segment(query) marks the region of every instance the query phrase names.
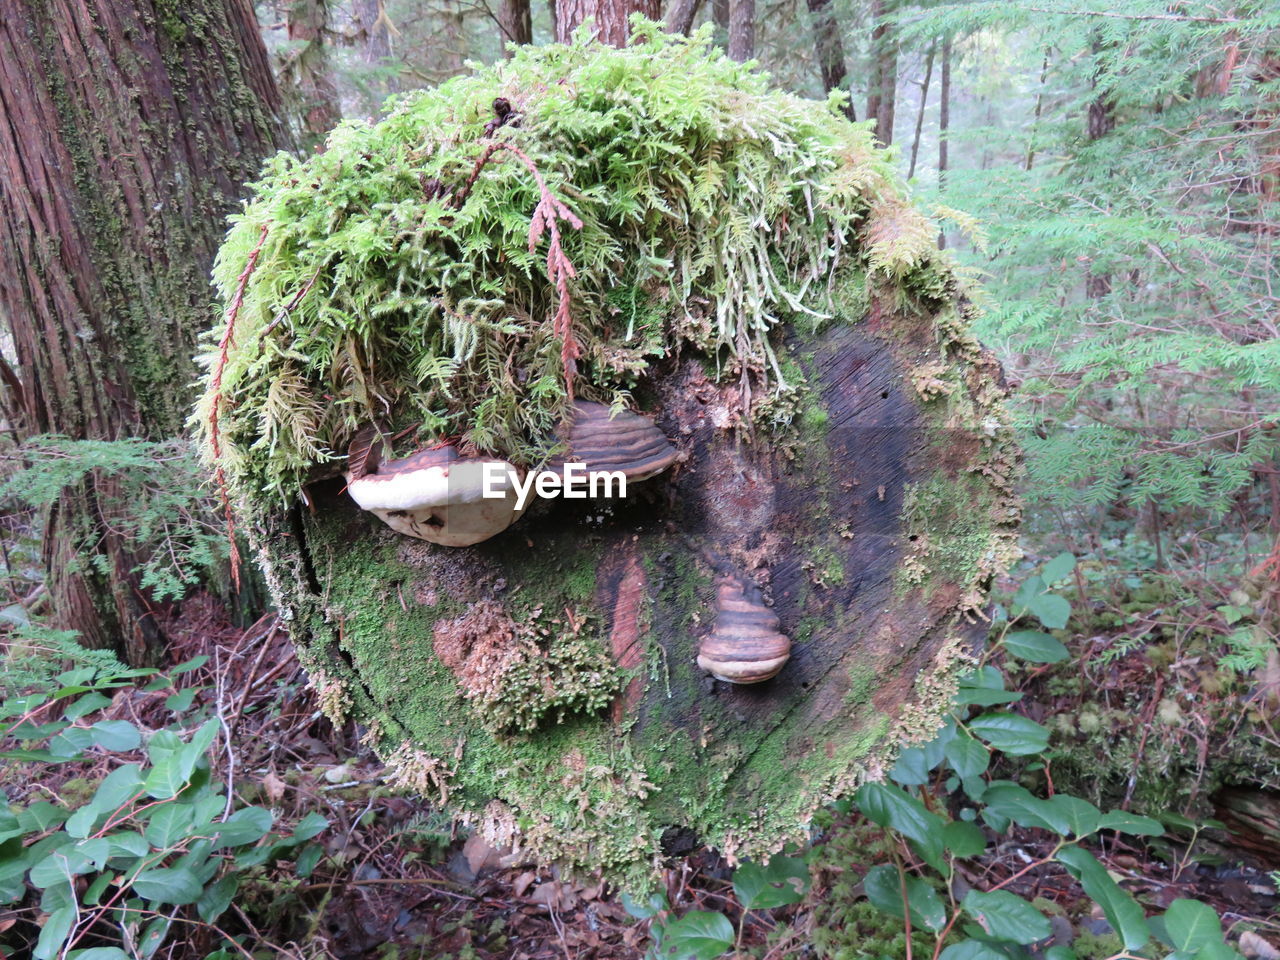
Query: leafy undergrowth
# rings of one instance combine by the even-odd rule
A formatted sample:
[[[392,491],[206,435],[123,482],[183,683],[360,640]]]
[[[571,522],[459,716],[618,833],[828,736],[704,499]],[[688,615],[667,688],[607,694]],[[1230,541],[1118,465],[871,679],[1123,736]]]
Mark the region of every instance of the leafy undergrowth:
[[[768,864],[732,867],[710,851],[692,849],[670,860],[661,890],[639,903],[600,886],[515,863],[467,834],[428,801],[389,790],[358,728],[335,729],[324,719],[279,623],[268,617],[244,631],[231,626],[217,601],[198,595],[166,624],[176,667],[155,676],[121,677],[120,686],[104,691],[74,689],[83,675],[50,676],[51,671],[107,663],[102,654],[80,654],[81,663],[59,662],[56,636],[11,637],[4,651],[8,677],[31,687],[63,685],[74,729],[31,731],[20,747],[63,751],[67,762],[12,756],[1,777],[12,809],[77,811],[92,803],[107,776],[134,763],[155,765],[152,750],[167,728],[182,743],[209,729],[208,776],[192,775],[172,799],[190,798],[192,784],[226,798],[213,820],[233,809],[232,820],[261,822],[212,855],[226,858],[207,876],[209,888],[234,876],[235,896],[210,908],[142,886],[133,915],[93,909],[137,881],[139,873],[117,859],[68,877],[79,905],[71,920],[76,947],[119,951],[83,957],[215,957],[376,958],[636,960],[646,956],[737,956],[768,960],[805,956],[829,960],[898,957],[929,958],[976,941],[959,905],[976,910],[1001,891],[1024,912],[1035,956],[1059,946],[1082,960],[1112,958],[1125,952],[1113,922],[1117,890],[1154,916],[1195,899],[1223,918],[1228,941],[1250,956],[1265,956],[1277,932],[1275,887],[1256,864],[1208,861],[1200,825],[1172,815],[1159,839],[1109,829],[1077,843],[1105,868],[1109,900],[1087,895],[1070,875],[1063,837],[1016,814],[1002,825],[998,812],[1022,794],[1008,786],[983,798],[983,820],[965,821],[966,792],[947,782],[949,765],[928,769],[933,753],[964,760],[975,751],[933,746],[908,754],[894,773],[897,782],[829,809],[814,826],[812,847]],[[5,880],[18,895],[0,915],[0,948],[13,957],[29,955],[57,917],[29,875]],[[927,864],[940,853],[901,830],[894,804],[909,803],[918,784],[926,821],[974,826],[945,850],[952,872],[938,875]],[[1007,663],[1057,658],[1055,631],[1006,629],[993,655]],[[1053,794],[1057,762],[1050,751],[1047,768],[1014,770],[1035,797]],[[202,841],[193,828],[147,869],[178,869]],[[990,746],[999,737],[980,705],[949,737],[963,736],[966,727]],[[44,842],[70,826],[54,816],[23,843]],[[915,922],[909,928],[891,901],[906,882]],[[1053,623],[1063,613],[1051,600],[1037,599],[1028,607]],[[1000,752],[1018,754],[1020,737],[1041,736],[1017,725]],[[1042,688],[1050,663],[1026,670],[1027,690]],[[1045,707],[1029,692],[1017,709],[1036,716]],[[945,929],[933,914],[956,909],[956,922]],[[1127,689],[1151,678],[1121,671]],[[88,833],[114,830],[109,815]],[[1011,773],[998,763],[989,776]]]

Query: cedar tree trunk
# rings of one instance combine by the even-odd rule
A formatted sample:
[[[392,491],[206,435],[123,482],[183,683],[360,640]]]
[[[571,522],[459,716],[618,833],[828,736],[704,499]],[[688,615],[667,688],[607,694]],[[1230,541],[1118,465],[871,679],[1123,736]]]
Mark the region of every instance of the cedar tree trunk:
[[[839,24],[832,8],[832,0],[807,0],[824,91],[829,92],[844,86],[847,72],[843,42]],[[844,106],[844,114],[851,120],[857,120],[851,96]]]
[[[508,43],[527,44],[532,42],[531,8],[529,0],[500,0],[497,17],[501,35],[500,38],[504,48]]]
[[[12,330],[19,383],[10,382],[23,436],[55,432],[76,439],[160,438],[180,433],[191,404],[196,336],[211,322],[208,271],[241,184],[256,175],[262,158],[281,144],[277,95],[254,14],[247,0],[191,0],[179,7],[150,0],[0,0],[0,320]],[[65,492],[46,523],[45,552],[56,619],[90,646],[115,649],[136,664],[154,656],[162,639],[132,571],[135,565],[109,484],[92,482]]]
[[[282,78],[287,78],[302,124],[303,131],[309,139],[319,140],[329,133],[341,117],[337,93],[328,59],[326,36],[329,14],[327,0],[291,0],[287,10],[286,22],[288,39],[298,45],[290,55],[282,72]]]
[[[637,11],[653,21],[661,18],[661,0],[556,0],[555,37],[558,42],[568,42],[577,28],[588,19],[593,20],[593,34],[600,42],[616,47],[625,46],[630,35],[628,17]]]

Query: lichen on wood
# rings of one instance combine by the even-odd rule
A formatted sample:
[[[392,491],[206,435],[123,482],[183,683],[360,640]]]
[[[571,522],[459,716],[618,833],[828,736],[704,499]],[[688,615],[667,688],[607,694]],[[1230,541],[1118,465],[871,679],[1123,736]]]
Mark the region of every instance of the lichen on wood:
[[[973,310],[929,220],[916,210],[865,126],[845,121],[836,102],[819,103],[772,91],[766,78],[712,51],[706,33],[686,41],[644,24],[621,51],[587,41],[521,51],[508,61],[395,102],[382,122],[340,126],[323,152],[305,161],[277,158],[229,234],[215,277],[229,301],[264,230],[267,236],[247,283],[224,364],[211,338],[209,388],[194,423],[204,429],[216,409],[223,467],[305,665],[324,687],[326,705],[357,719],[399,778],[540,860],[639,881],[662,857],[663,837],[680,827],[734,856],[761,856],[800,836],[815,809],[890,763],[900,743],[927,735],[968,663],[988,581],[1014,554],[1016,461],[997,368],[967,332]],[[530,468],[553,451],[571,390],[577,395],[646,411],[681,452],[675,467],[616,501],[541,501],[495,539],[457,551],[399,536],[354,507],[337,475],[354,431],[375,422],[407,448],[446,440]],[[716,682],[696,668],[696,648],[714,625],[717,578],[736,576],[775,613],[793,651],[778,677],[749,689]],[[529,233],[549,190],[568,212],[557,239],[574,272],[548,271],[549,237]]]

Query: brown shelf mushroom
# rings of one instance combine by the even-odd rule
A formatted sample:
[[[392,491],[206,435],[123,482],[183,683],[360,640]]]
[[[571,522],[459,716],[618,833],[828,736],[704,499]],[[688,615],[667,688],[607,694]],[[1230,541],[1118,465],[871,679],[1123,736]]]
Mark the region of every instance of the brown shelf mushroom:
[[[588,471],[619,471],[631,482],[645,480],[667,469],[676,460],[677,450],[651,419],[627,410],[621,410],[611,416],[611,408],[604,404],[579,400],[574,402],[570,421],[561,433],[567,444],[566,452],[550,464],[555,468],[566,462],[584,463]]]
[[[789,658],[791,645],[789,638],[779,632],[779,620],[767,606],[747,596],[743,583],[734,577],[725,576],[717,584],[716,621],[710,634],[700,642],[697,660],[699,667],[721,680],[737,684],[751,684],[766,681],[778,673]]]
[[[358,477],[349,472],[347,492],[360,507],[373,513],[398,532],[445,546],[457,547],[473,545],[504,531],[520,514],[514,484],[516,469],[506,461],[462,457],[451,444],[418,452],[399,460],[375,462],[374,471]],[[502,494],[497,497],[484,497],[487,470],[492,490]]]

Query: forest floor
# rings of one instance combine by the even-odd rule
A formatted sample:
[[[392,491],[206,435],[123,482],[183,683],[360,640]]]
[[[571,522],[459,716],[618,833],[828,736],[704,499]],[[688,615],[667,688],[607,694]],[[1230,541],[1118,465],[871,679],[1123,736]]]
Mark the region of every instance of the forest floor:
[[[383,958],[410,957],[491,960],[639,960],[649,947],[648,924],[629,917],[615,891],[516,863],[461,829],[428,800],[396,793],[383,783],[383,768],[352,724],[338,730],[323,716],[285,633],[272,614],[243,630],[232,625],[219,601],[197,595],[166,625],[174,664],[205,656],[208,660],[181,681],[198,698],[216,698],[234,742],[217,774],[234,783],[240,802],[271,806],[285,822],[318,811],[331,822],[322,838],[327,855],[305,880],[267,865],[257,882],[245,885],[234,909],[240,929],[269,951],[282,957]],[[887,936],[883,930],[866,929],[858,885],[840,882],[843,874],[860,875],[877,857],[876,828],[845,814],[832,814],[816,831],[812,891],[801,905],[750,913],[743,930],[742,957],[861,957],[861,945]],[[1148,906],[1164,907],[1178,897],[1202,898],[1220,911],[1228,928],[1241,924],[1276,935],[1247,934],[1241,952],[1263,960],[1280,959],[1277,888],[1265,871],[1268,855],[1220,846],[1213,852],[1174,845],[1159,854],[1118,837],[1097,853],[1116,879]],[[1025,872],[1008,888],[1043,905],[1054,917],[1055,942],[1073,946],[1081,958],[1108,956],[1109,927],[1100,915],[1086,914],[1062,872],[1040,867]],[[668,899],[678,909],[714,909],[738,921],[729,863],[703,850],[669,862],[664,877]],[[970,886],[986,889],[1049,853],[1049,835],[1015,828],[985,859],[968,864],[954,882],[953,893],[961,897]],[[165,693],[128,688],[117,696],[108,712],[146,728],[164,725]],[[1131,656],[1104,675],[1089,696],[1099,699],[1150,686],[1150,664]],[[39,784],[8,784],[11,801],[34,789],[56,796],[76,789],[72,776],[93,782],[94,771],[65,768]],[[1045,705],[1071,714],[1081,712],[1080,694],[1051,696],[1041,689]]]

